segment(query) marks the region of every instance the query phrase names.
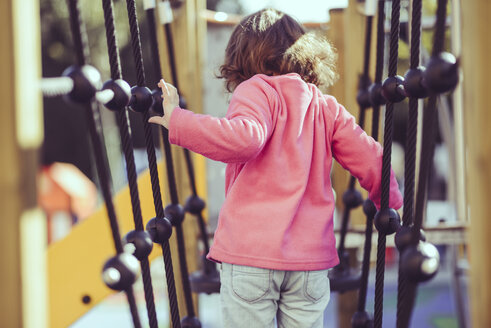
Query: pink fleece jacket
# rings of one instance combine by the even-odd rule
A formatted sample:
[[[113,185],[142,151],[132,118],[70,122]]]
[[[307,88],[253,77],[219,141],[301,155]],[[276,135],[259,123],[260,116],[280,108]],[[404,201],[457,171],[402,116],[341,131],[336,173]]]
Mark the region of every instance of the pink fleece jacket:
[[[217,118],[176,108],[170,118],[169,133],[170,142],[189,149],[211,159],[227,163],[226,172],[226,197],[219,216],[218,226],[208,258],[216,261],[281,270],[319,270],[333,267],[339,263],[333,230],[333,217],[335,203],[330,176],[333,158],[357,177],[362,187],[368,190],[370,199],[379,205],[381,177],[382,147],[356,124],[354,117],[339,104],[334,97],[322,94],[315,85],[305,83],[297,73],[278,76],[257,75],[239,85],[234,92],[225,118]],[[402,206],[402,199],[396,180],[392,172],[390,206],[397,209]]]

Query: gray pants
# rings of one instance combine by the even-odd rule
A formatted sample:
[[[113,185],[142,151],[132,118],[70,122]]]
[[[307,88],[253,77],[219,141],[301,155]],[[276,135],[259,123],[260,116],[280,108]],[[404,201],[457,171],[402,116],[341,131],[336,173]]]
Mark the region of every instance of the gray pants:
[[[323,328],[323,314],[330,298],[330,287],[327,270],[313,271],[290,271],[274,270],[222,263],[220,272],[221,286],[220,294],[223,320],[223,328],[270,328],[275,327],[275,317],[278,328]]]

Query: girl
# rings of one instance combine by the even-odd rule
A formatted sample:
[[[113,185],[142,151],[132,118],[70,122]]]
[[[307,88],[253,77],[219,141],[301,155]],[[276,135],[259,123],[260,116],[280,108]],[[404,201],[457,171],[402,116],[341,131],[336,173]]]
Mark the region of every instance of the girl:
[[[179,108],[177,89],[161,80],[159,84],[163,92],[165,116],[150,118],[150,122],[160,124],[169,129],[169,141],[212,159],[226,163],[226,198],[220,213],[218,225],[208,258],[221,264],[221,298],[224,327],[236,328],[245,327],[273,327],[276,319],[278,327],[323,327],[323,312],[329,300],[330,287],[326,270],[338,264],[333,225],[335,204],[330,175],[333,158],[358,178],[361,186],[368,190],[370,199],[379,207],[380,193],[382,147],[356,124],[354,118],[331,96],[323,94],[318,87],[330,85],[335,78],[334,67],[335,54],[328,42],[310,33],[306,33],[301,25],[291,17],[274,9],[265,9],[244,18],[234,30],[226,49],[225,63],[220,69],[228,90],[233,92],[226,117],[220,118],[198,114]],[[391,183],[390,206],[397,209],[402,206],[402,197],[393,173]]]

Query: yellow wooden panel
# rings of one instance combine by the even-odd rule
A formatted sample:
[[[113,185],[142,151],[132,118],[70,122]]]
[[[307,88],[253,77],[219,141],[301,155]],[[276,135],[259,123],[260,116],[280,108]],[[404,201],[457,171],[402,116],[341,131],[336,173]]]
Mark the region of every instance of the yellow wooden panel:
[[[115,254],[115,250],[109,225],[105,206],[100,208],[91,216],[76,226],[67,237],[51,245],[48,250],[48,275],[51,328],[66,327],[72,323],[98,303],[113,292],[105,286],[101,278],[101,269],[106,260]],[[113,198],[119,221],[121,236],[130,230],[134,229],[131,201],[128,186]],[[146,171],[139,176],[138,181],[144,224],[155,215],[149,171]],[[161,247],[154,247],[150,260],[160,255]],[[90,296],[91,300],[90,304],[84,304],[81,299],[86,295]],[[163,174],[161,164],[159,170],[159,177]]]
[[[491,3],[487,0],[477,0],[462,2],[462,53],[464,101],[465,143],[465,156],[467,172],[467,211],[471,222],[469,230],[469,257],[471,266],[470,275],[470,309],[472,320],[471,327],[491,327],[491,281],[490,277],[491,267],[491,258],[488,253],[491,243],[491,222],[488,217],[491,212],[491,203],[488,198],[491,191],[491,132],[489,125],[491,118],[491,113],[489,109],[489,96],[488,79],[491,73],[491,64],[489,57],[491,50],[491,41],[487,27],[489,23],[489,13],[491,13]]]
[[[24,1],[2,0],[0,4],[0,38],[3,48],[0,54],[0,99],[2,99],[2,109],[0,113],[0,156],[2,160],[0,164],[0,206],[2,210],[0,236],[0,289],[2,293],[0,300],[0,327],[30,327],[42,328],[47,327],[46,311],[45,268],[45,259],[43,255],[45,230],[44,219],[36,205],[36,177],[38,158],[38,149],[42,141],[42,121],[41,96],[36,87],[41,74],[40,62],[39,13],[39,1],[28,0]],[[25,96],[28,89],[29,96]]]

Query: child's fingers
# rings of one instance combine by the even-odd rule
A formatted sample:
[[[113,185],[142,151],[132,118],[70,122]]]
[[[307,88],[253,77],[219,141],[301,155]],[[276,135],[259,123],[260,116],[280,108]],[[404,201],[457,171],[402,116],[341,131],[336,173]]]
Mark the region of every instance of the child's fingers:
[[[150,123],[158,124],[162,125],[164,124],[164,120],[163,117],[159,116],[152,116],[154,117],[150,117],[148,121]]]
[[[169,90],[167,85],[169,85],[163,80],[165,79],[161,79],[158,84],[158,85],[162,90],[163,94],[169,94]]]
[[[167,90],[177,91],[177,90],[174,85],[167,83],[165,83],[167,88],[169,89]]]

